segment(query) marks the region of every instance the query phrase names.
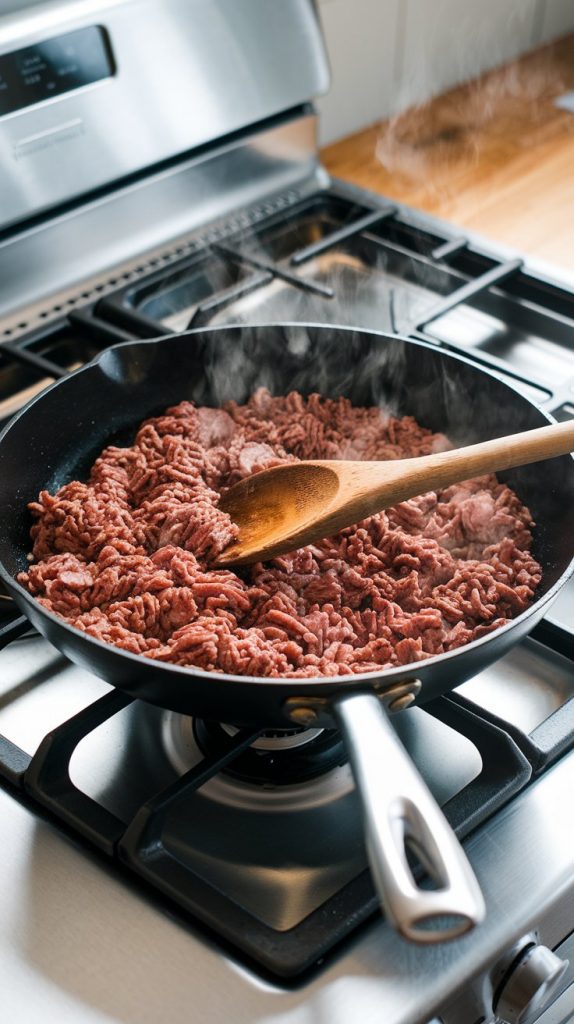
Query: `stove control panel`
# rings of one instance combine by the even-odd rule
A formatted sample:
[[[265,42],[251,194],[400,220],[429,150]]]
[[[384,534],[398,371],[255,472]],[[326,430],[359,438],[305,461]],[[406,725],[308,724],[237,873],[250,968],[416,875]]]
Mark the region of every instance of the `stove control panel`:
[[[515,946],[498,966],[497,970],[498,982],[496,986],[493,1006],[496,1018],[502,1024],[531,1024],[539,1019],[543,1012],[557,996],[570,961],[562,959],[545,946],[538,944],[532,936],[528,936]]]
[[[108,35],[101,26],[91,26],[48,39],[34,45],[0,55],[0,116],[14,113],[22,109],[112,76],[115,70]]]

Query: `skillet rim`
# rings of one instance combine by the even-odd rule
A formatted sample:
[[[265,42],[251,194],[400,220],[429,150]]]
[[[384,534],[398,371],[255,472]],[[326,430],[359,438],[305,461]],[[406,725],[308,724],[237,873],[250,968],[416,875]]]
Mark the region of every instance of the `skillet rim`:
[[[417,677],[417,666],[424,667],[424,675],[435,666],[449,664],[467,652],[478,650],[492,639],[504,635],[552,601],[574,572],[574,549],[569,564],[550,589],[520,614],[492,632],[454,649],[423,660],[372,672],[331,676],[302,677],[294,676],[278,677],[229,674],[213,670],[207,671],[160,661],[127,651],[83,632],[37,602],[8,571],[0,557],[0,576],[9,591],[15,592],[18,605],[30,605],[40,615],[97,650],[116,654],[136,667],[142,663],[184,678],[219,679],[238,684],[268,684],[282,690],[291,688],[303,697],[309,692],[336,693],[376,688],[380,694],[400,681],[406,676]],[[348,325],[283,321],[267,324],[230,324],[196,328],[175,334],[171,333],[151,338],[127,340],[103,349],[89,362],[49,385],[36,395],[17,412],[0,432],[0,461],[3,441],[29,411],[49,393],[60,387],[65,387],[78,376],[92,370],[111,353],[126,347],[156,346],[165,341],[175,341],[192,336],[239,330],[261,331],[300,328],[325,331],[341,331],[401,342],[431,351],[438,356],[462,363],[503,385],[539,412],[549,424],[557,422],[540,404],[525,395],[507,379],[507,375],[482,365],[464,355],[423,340]]]

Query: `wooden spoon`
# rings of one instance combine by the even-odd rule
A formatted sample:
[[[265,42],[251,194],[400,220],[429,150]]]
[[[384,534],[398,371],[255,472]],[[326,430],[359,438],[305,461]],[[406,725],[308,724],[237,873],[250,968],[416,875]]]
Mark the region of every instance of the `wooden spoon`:
[[[569,453],[574,450],[574,421],[568,421],[428,456],[388,461],[302,461],[259,472],[233,486],[222,499],[219,507],[227,513],[239,528],[239,539],[224,550],[215,562],[220,566],[247,564],[267,559],[317,541],[384,509],[418,495],[475,477]]]

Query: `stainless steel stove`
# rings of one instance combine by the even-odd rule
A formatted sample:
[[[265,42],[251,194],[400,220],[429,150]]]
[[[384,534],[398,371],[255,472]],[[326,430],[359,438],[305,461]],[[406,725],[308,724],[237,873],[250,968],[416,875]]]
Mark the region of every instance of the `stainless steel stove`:
[[[0,982],[5,1019],[97,1021],[263,1020],[268,1024],[345,1024],[357,1018],[389,1024],[421,1024],[437,1017],[446,1024],[510,1021],[566,1022],[574,1017],[574,589],[571,584],[529,638],[492,667],[439,701],[403,713],[395,728],[463,842],[486,897],[488,919],[474,933],[445,947],[413,947],[399,939],[381,918],[367,866],[358,803],[339,736],[319,729],[268,734],[190,719],[133,701],[69,662],[30,628],[0,594]],[[4,164],[0,206],[0,419],[5,420],[40,389],[114,343],[213,324],[293,321],[347,323],[408,335],[462,352],[499,372],[562,420],[574,416],[574,290],[567,278],[435,220],[327,177],[317,155],[313,98],[328,85],[317,14],[310,0],[193,0],[81,0],[40,5],[0,18],[0,144]]]

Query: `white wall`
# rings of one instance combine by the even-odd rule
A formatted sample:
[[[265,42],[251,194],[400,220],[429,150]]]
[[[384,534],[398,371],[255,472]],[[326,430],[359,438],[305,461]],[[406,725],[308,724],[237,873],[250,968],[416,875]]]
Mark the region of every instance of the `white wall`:
[[[572,31],[574,27],[574,0],[540,0],[541,14],[541,26],[540,37],[541,41],[547,41]]]
[[[318,0],[331,65],[332,84],[330,93],[318,102],[321,117],[320,140],[324,144],[357,130],[495,66],[553,38],[574,30],[574,0]]]

